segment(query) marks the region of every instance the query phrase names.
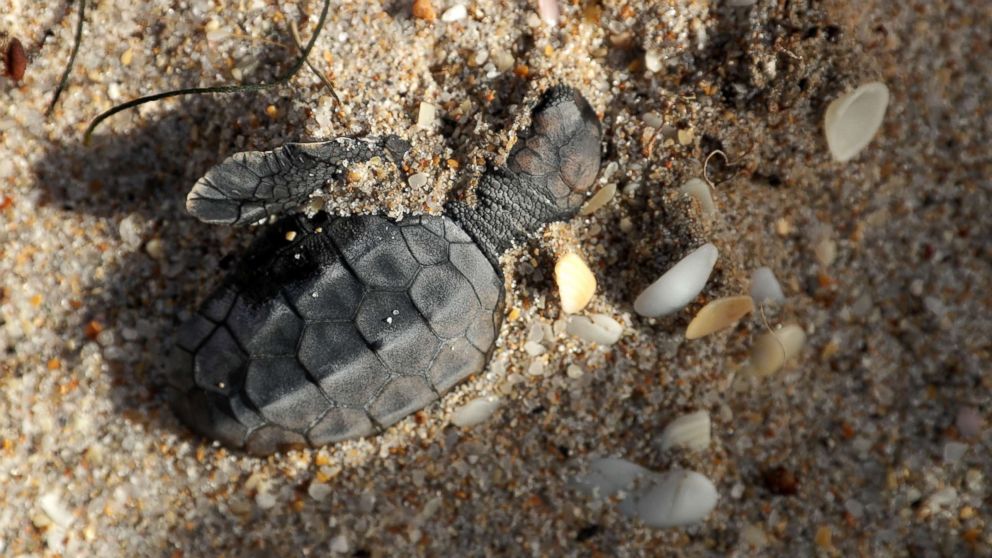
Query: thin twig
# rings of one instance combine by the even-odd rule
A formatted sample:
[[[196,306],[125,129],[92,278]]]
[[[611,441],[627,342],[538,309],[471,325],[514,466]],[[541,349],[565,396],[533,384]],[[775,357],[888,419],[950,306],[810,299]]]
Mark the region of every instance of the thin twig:
[[[784,344],[784,343],[776,332],[769,325],[765,312],[765,305],[763,301],[759,305],[759,311],[764,325],[768,331],[774,338],[777,342],[783,353],[783,364],[788,355],[788,353]]]
[[[86,7],[86,0],[80,0],[80,11],[75,33],[74,43],[68,63],[63,73],[45,114],[48,116],[52,113],[59,98],[66,85],[81,43],[82,33]]]
[[[307,57],[306,64],[308,67],[322,82],[329,91],[336,103],[338,110],[343,112],[343,105],[332,83],[323,73],[319,71],[311,64]],[[294,19],[290,25],[291,32],[296,46],[302,53],[304,52],[299,35],[299,30]],[[342,126],[347,126],[336,110],[331,112]]]
[[[330,0],[324,0],[324,4],[316,27],[307,45],[303,50],[303,54],[285,74],[268,83],[248,84],[182,89],[164,92],[138,98],[113,107],[96,117],[90,124],[84,133],[84,144],[88,144],[92,133],[101,122],[119,112],[150,102],[172,97],[193,94],[244,92],[253,92],[268,89],[289,82],[302,67],[313,48],[323,28],[329,8]]]
[[[729,160],[727,156],[723,151],[718,149],[710,153],[706,158],[704,162],[703,171],[703,178],[711,188],[715,188],[715,185],[709,177],[708,174],[708,165],[710,160],[713,156],[717,154],[721,155],[724,159],[725,163],[729,164]]]

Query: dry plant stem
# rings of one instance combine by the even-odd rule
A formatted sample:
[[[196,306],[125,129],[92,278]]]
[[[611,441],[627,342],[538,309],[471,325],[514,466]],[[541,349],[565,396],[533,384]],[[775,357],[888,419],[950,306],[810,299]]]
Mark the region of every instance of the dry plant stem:
[[[164,92],[138,98],[116,106],[98,115],[90,124],[84,133],[83,143],[88,145],[93,132],[100,123],[115,114],[143,104],[171,97],[194,94],[245,92],[253,92],[267,89],[287,83],[302,67],[313,48],[323,28],[329,8],[330,0],[325,0],[318,22],[310,39],[303,51],[302,55],[286,73],[270,83],[263,83],[182,89]]]
[[[308,58],[304,58],[308,67],[322,82],[327,88],[334,99],[337,105],[338,111],[333,111],[335,118],[342,126],[346,126],[346,124],[337,112],[343,110],[343,105],[335,90],[333,85],[327,77],[319,71],[309,62]],[[291,31],[294,42],[301,55],[306,56],[307,53],[305,52],[300,39],[298,27],[295,21],[291,21]]]
[[[782,351],[783,355],[783,364],[788,357],[788,353],[785,346],[783,342],[777,333],[770,326],[767,320],[764,308],[765,306],[763,302],[759,304],[759,312],[762,318],[763,323],[766,328],[768,332],[772,334]]]
[[[58,100],[67,83],[69,75],[73,67],[80,46],[86,7],[86,0],[80,0],[80,11],[75,33],[74,43],[69,60],[57,86],[52,99],[46,111],[46,116],[51,115]]]

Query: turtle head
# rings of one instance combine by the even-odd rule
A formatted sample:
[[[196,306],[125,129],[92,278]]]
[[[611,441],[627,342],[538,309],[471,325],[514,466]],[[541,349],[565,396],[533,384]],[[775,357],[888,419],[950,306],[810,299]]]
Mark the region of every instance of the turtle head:
[[[521,186],[542,190],[543,197],[553,203],[557,212],[570,215],[575,213],[584,201],[586,192],[593,184],[600,168],[600,148],[601,128],[598,116],[583,96],[571,87],[560,85],[547,90],[532,111],[530,127],[520,135],[507,160],[506,168],[521,181]]]

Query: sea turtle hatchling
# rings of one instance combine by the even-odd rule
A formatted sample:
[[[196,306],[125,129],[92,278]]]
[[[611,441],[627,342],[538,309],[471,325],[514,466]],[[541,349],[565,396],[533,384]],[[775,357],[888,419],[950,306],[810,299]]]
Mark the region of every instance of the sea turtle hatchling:
[[[558,86],[547,90],[532,111],[531,127],[519,136],[504,166],[491,169],[479,178],[474,206],[460,201],[448,201],[441,216],[425,215],[394,221],[379,215],[336,217],[323,212],[285,217],[268,226],[236,264],[233,271],[181,328],[168,372],[171,404],[177,416],[196,432],[260,456],[291,447],[314,446],[374,434],[431,403],[464,378],[483,369],[492,353],[503,315],[503,279],[498,259],[512,245],[526,240],[547,223],[569,219],[577,212],[600,167],[600,122],[586,100],[570,87]],[[324,142],[288,144],[269,152],[239,152],[208,171],[194,186],[187,199],[187,210],[201,221],[242,226],[302,205],[314,191],[344,177],[350,164],[378,157],[397,163],[410,145],[392,136],[369,140],[341,138]]]

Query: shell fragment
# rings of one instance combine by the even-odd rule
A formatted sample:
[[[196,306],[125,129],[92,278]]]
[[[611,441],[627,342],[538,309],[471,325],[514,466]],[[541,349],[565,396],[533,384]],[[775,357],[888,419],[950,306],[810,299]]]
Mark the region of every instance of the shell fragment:
[[[702,291],[714,267],[718,257],[718,250],[712,243],[707,243],[693,251],[676,264],[640,294],[635,301],[634,308],[638,314],[648,317],[658,317],[673,313],[685,307]]]
[[[750,368],[755,375],[761,377],[770,375],[778,370],[790,359],[798,355],[805,343],[806,335],[803,329],[794,323],[783,327],[776,331],[763,334],[756,341],[751,353]]]
[[[580,256],[575,253],[569,253],[559,259],[555,267],[555,274],[562,305],[562,310],[566,313],[572,314],[580,311],[588,305],[594,295],[597,285],[595,276]]]
[[[684,447],[694,451],[702,451],[709,447],[711,439],[711,420],[708,412],[704,410],[680,416],[667,425],[663,432],[659,441],[662,450],[667,450],[676,447]]]
[[[569,318],[566,327],[566,333],[591,342],[603,345],[611,345],[617,342],[623,333],[623,325],[612,318],[603,314],[593,314],[589,316],[573,316]]]
[[[619,510],[627,516],[634,517],[651,527],[662,528],[689,525],[704,519],[714,508],[719,496],[713,483],[703,475],[692,471],[676,470],[664,473],[657,473],[626,460],[617,458],[601,458],[590,461],[588,474],[578,479],[578,486],[597,498],[605,499],[621,494],[625,496],[618,506]]]
[[[685,335],[688,340],[700,338],[715,332],[732,326],[753,310],[754,304],[751,296],[732,296],[711,301],[702,308],[688,326]]]

